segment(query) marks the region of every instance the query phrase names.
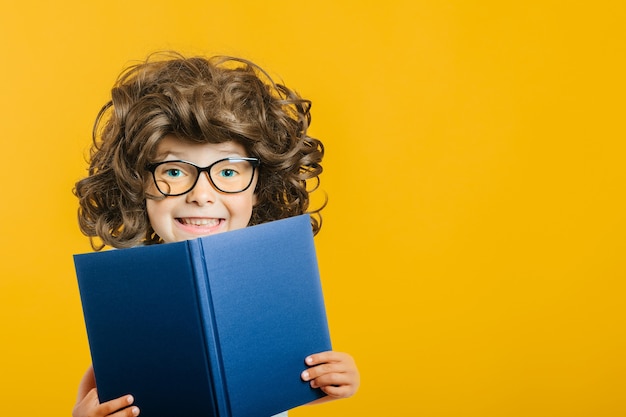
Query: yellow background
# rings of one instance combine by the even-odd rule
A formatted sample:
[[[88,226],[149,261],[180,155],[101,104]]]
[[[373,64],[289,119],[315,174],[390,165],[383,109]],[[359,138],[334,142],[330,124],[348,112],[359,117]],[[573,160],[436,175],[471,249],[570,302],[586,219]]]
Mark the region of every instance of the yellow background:
[[[230,2],[142,0],[97,2],[74,0],[63,2],[12,2],[0,12],[1,137],[0,320],[0,415],[68,416],[79,378],[90,361],[71,255],[91,249],[76,227],[73,183],[84,175],[92,122],[119,71],[130,62],[162,48],[190,53],[240,55],[254,60],[314,102],[312,134],[324,140],[328,153],[321,185],[331,198],[317,243],[334,346],[354,354],[362,374],[362,388],[355,398],[293,411],[292,416],[626,416],[625,208],[626,7],[622,1],[400,1]],[[259,380],[259,389],[272,389]]]

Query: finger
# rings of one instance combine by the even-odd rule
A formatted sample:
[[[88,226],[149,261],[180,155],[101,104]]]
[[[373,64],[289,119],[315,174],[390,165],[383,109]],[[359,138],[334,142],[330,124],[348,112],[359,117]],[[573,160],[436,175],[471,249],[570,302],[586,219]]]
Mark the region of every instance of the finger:
[[[343,373],[329,373],[316,378],[311,380],[310,383],[311,387],[315,388],[319,388],[327,386],[342,386],[350,384],[351,380],[347,374]]]
[[[308,369],[304,370],[300,375],[303,381],[310,381],[323,375],[335,372],[342,372],[341,365],[324,363],[325,364],[318,365]]]
[[[331,363],[323,363],[319,365],[310,368],[306,370],[301,373],[301,378],[305,381],[309,381],[320,377],[327,374],[337,373],[346,373],[349,369],[344,363],[340,362],[335,362]]]
[[[347,398],[353,396],[355,392],[355,388],[349,385],[337,386],[330,385],[319,388],[330,397],[335,398]]]
[[[139,414],[139,410],[136,406],[129,407],[134,401],[133,395],[127,395],[102,403],[98,408],[98,413],[104,413],[100,415],[109,416],[122,417],[129,416],[127,417],[135,416]]]
[[[327,352],[322,352],[310,355],[305,358],[305,363],[310,366],[323,363],[332,362],[336,362],[346,360],[347,354],[341,352],[329,351],[325,351]]]
[[[138,407],[134,406],[132,406],[117,412],[106,417],[135,417],[139,415],[140,411]]]
[[[312,388],[319,388],[328,395],[334,398],[346,398],[355,394],[358,388],[359,383],[358,380],[348,373],[335,373],[322,376],[314,380],[312,380],[310,384]]]

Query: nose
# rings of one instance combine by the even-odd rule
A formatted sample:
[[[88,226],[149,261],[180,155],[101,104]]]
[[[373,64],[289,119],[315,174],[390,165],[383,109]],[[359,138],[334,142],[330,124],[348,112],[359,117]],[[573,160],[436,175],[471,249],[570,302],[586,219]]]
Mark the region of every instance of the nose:
[[[215,202],[217,191],[213,186],[210,181],[206,172],[202,172],[199,177],[193,189],[186,194],[186,199],[188,203],[194,203],[200,206],[211,203]]]

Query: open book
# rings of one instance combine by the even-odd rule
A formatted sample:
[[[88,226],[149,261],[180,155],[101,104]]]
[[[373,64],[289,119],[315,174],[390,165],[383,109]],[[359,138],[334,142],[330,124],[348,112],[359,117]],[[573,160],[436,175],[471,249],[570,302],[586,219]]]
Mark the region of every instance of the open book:
[[[195,416],[269,416],[322,397],[324,393],[300,379],[300,374],[306,367],[304,360],[307,355],[332,349],[330,340],[309,215],[303,215],[188,241],[78,255],[74,257],[87,332],[100,400],[105,401],[127,394],[132,394],[143,415],[150,417]]]

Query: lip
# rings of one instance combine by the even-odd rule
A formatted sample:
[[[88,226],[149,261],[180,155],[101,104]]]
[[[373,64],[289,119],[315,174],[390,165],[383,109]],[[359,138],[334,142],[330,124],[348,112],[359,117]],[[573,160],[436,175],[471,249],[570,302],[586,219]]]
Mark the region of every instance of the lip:
[[[227,221],[223,218],[201,217],[182,217],[174,219],[177,227],[186,233],[196,236],[202,236],[222,232]]]

